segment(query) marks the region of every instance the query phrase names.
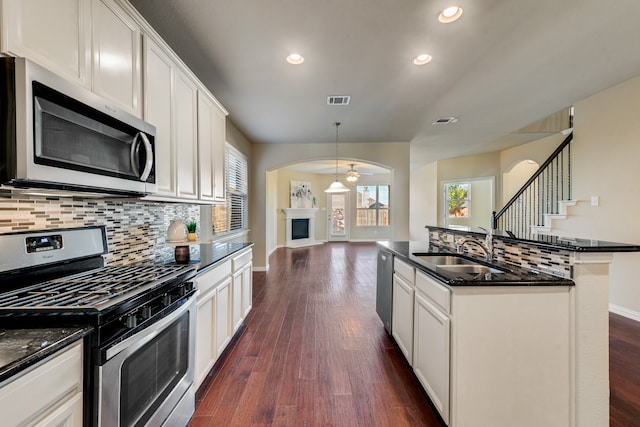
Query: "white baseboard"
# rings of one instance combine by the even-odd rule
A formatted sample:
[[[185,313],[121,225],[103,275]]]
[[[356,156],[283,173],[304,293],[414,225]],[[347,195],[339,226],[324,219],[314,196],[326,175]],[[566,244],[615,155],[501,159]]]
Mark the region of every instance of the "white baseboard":
[[[640,312],[635,311],[630,309],[613,304],[609,304],[609,311],[636,321],[640,322]]]
[[[253,269],[253,271],[260,272],[268,272],[269,268],[268,264],[267,266],[263,267],[258,267],[254,266]]]

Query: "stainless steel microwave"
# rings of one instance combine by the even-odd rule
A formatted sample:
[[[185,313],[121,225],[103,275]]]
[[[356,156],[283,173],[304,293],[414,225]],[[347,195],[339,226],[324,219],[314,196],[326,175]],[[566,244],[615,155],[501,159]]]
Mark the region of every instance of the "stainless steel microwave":
[[[0,127],[0,184],[6,188],[43,188],[77,192],[107,193],[116,195],[137,196],[154,193],[156,189],[155,151],[155,127],[128,113],[81,87],[24,58],[0,58]]]

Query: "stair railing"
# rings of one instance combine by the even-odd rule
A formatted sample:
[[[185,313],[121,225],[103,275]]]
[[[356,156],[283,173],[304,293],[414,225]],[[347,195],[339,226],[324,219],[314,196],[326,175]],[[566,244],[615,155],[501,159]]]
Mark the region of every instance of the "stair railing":
[[[494,212],[492,216],[492,223],[493,229],[502,230],[515,237],[522,238],[531,238],[535,233],[533,226],[545,226],[545,214],[557,214],[560,201],[571,200],[571,142],[573,138],[573,132],[570,132],[560,145],[539,168],[536,172],[509,201],[498,213]]]

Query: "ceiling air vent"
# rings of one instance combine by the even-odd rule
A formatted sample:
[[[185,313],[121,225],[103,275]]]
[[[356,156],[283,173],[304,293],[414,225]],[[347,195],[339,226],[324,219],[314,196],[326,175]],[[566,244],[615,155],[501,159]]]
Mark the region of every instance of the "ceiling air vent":
[[[455,117],[443,117],[438,119],[431,124],[435,125],[444,124],[449,124],[457,122],[459,120]]]
[[[327,104],[330,105],[348,105],[350,102],[350,96],[342,95],[344,96],[328,96],[327,99]]]

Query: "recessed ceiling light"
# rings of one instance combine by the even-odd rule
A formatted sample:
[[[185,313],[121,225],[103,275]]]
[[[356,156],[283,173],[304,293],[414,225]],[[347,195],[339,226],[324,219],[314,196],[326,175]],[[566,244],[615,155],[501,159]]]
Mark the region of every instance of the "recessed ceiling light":
[[[431,55],[425,54],[421,54],[414,58],[413,63],[416,65],[424,65],[430,62],[432,59]]]
[[[304,57],[301,55],[297,53],[292,53],[286,58],[289,63],[294,65],[298,65],[303,63],[304,61]]]
[[[441,23],[451,23],[459,19],[463,12],[463,9],[457,6],[452,6],[445,9],[440,13],[438,18]]]

